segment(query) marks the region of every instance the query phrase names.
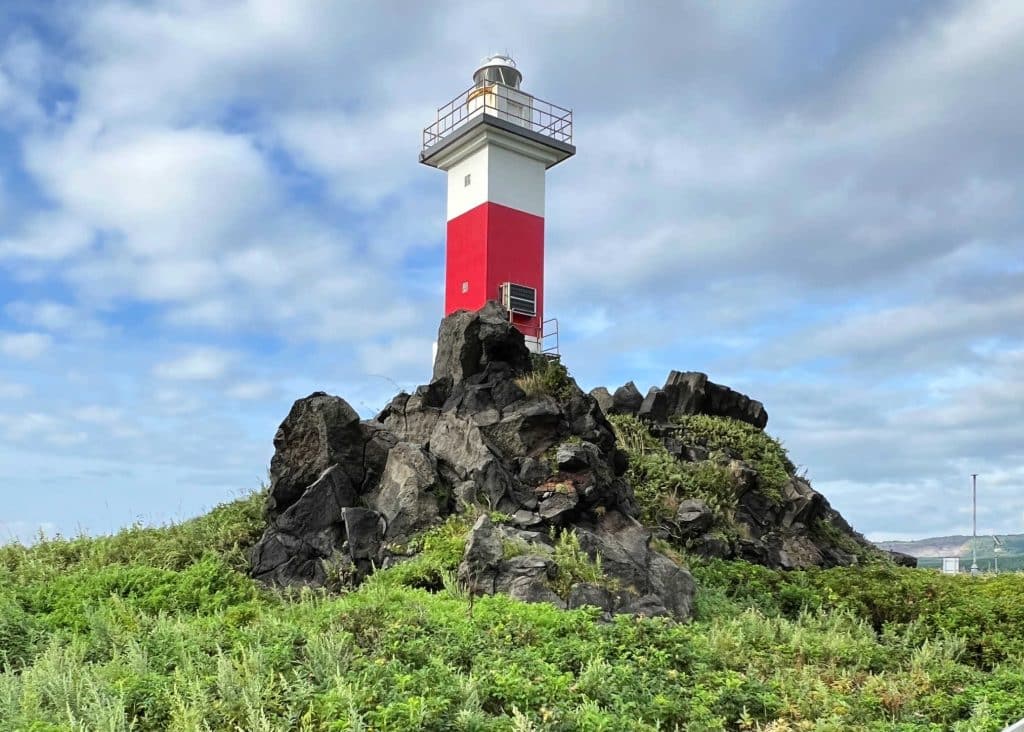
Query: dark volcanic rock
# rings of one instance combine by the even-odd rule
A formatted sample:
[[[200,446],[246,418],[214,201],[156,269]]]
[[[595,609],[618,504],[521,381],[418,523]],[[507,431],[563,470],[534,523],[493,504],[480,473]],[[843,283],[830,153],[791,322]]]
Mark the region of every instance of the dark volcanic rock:
[[[377,486],[392,448],[396,443],[396,437],[375,422],[360,422],[358,415],[343,399],[318,392],[296,402],[275,435],[267,509],[269,525],[252,552],[251,560],[253,576],[275,584],[322,584],[326,577],[324,562],[340,552],[366,564],[378,558],[363,555],[375,545],[367,543],[363,523],[358,536],[349,537],[348,528],[355,525],[345,519],[346,511],[361,504],[366,493]],[[355,557],[347,548],[358,545]]]
[[[323,392],[316,392],[296,402],[274,437],[275,453],[271,461],[270,472],[271,483],[268,508],[272,515],[281,513],[301,496],[303,491],[332,466],[341,466],[341,472],[332,480],[335,484],[346,482],[345,488],[350,491],[357,491],[365,475],[362,459],[364,437],[358,414],[342,398],[330,396]]]
[[[893,550],[888,550],[887,553],[890,557],[897,565],[916,569],[918,562],[917,558],[911,555]]]
[[[482,371],[491,363],[498,362],[505,364],[515,373],[525,373],[531,370],[530,356],[523,335],[509,323],[508,314],[498,302],[490,301],[480,311],[457,311],[442,321],[438,336],[438,349],[434,365],[433,380],[449,377],[454,385]]]
[[[617,512],[609,512],[595,524],[577,526],[581,547],[594,561],[599,555],[608,579],[608,586],[577,583],[570,588],[568,597],[563,599],[553,592],[549,583],[556,575],[556,568],[549,555],[551,548],[538,542],[528,543],[532,552],[509,559],[503,559],[504,528],[494,525],[487,516],[481,516],[472,528],[458,575],[460,580],[475,594],[506,592],[525,601],[551,603],[562,608],[593,604],[607,611],[651,616],[664,614],[684,621],[691,616],[695,585],[691,575],[668,558],[650,548],[651,534],[636,521]],[[534,534],[538,539],[544,535],[538,532]]]
[[[437,473],[435,460],[424,450],[412,443],[403,442],[398,444],[390,451],[378,489],[367,497],[367,503],[385,517],[387,525],[387,537],[392,540],[399,540],[426,529],[438,521],[440,516],[451,512],[451,507],[446,504],[448,500]]]
[[[705,533],[712,525],[714,518],[712,511],[702,499],[685,499],[678,506],[674,519],[677,538],[682,539],[695,538]]]
[[[614,392],[612,400],[611,414],[624,414],[636,416],[643,402],[643,397],[633,382],[629,381]]]
[[[710,507],[692,496],[676,494],[677,510],[657,527],[658,536],[698,555],[742,558],[782,568],[851,563],[866,543],[803,478],[792,476],[780,491],[762,491],[759,474],[738,455],[689,444],[686,429],[671,423],[674,415],[707,414],[730,416],[762,428],[768,419],[761,404],[693,372],[671,372],[664,388],[652,388],[644,399],[631,381],[610,394],[601,387],[586,395],[571,379],[550,387],[516,380],[534,367],[521,333],[510,325],[504,308],[492,301],[479,312],[461,311],[443,319],[431,383],[398,395],[372,420],[362,420],[343,399],[318,392],[296,402],[275,435],[267,509],[268,527],[250,555],[252,576],[270,584],[323,586],[341,581],[358,581],[377,568],[408,560],[410,539],[457,511],[480,516],[470,533],[458,578],[475,594],[507,593],[522,600],[574,607],[590,603],[605,612],[689,618],[694,594],[693,577],[672,559],[651,548],[652,529],[640,525],[634,491],[623,476],[630,474],[628,456],[618,445],[607,414],[639,415],[675,459],[692,462],[710,461],[731,483],[728,526],[718,525]],[[602,567],[604,579],[595,583],[570,583],[556,564],[553,537],[560,531],[574,531],[582,551]],[[505,517],[501,526],[487,518],[495,512]]]
[[[651,387],[643,401],[636,416],[642,419],[660,424],[666,423],[670,414],[669,408],[670,406],[668,395],[662,390],[656,387]]]
[[[608,389],[602,386],[591,390],[589,394],[597,403],[599,407],[606,415],[613,413],[614,400]]]
[[[671,371],[662,390],[666,394],[668,403],[667,410],[669,415],[704,414],[729,417],[746,422],[760,429],[766,427],[768,416],[761,403],[721,385],[709,381],[706,374],[699,372],[687,372]]]

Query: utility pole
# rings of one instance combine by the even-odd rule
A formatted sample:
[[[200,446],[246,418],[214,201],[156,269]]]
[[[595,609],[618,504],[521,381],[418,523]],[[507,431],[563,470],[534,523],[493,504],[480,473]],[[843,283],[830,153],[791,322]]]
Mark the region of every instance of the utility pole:
[[[976,576],[979,571],[976,559],[976,544],[977,536],[976,513],[976,482],[977,474],[972,474],[972,564],[970,570],[972,576]]]

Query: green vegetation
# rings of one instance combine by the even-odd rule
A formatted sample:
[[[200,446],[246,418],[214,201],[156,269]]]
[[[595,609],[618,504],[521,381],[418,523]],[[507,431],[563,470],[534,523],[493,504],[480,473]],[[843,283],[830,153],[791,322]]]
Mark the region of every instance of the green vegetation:
[[[782,489],[795,469],[781,444],[761,430],[744,422],[726,417],[703,415],[676,416],[673,421],[681,428],[683,442],[702,445],[714,454],[738,458],[747,463],[758,472],[759,488],[765,496],[778,502],[782,501]]]
[[[47,541],[28,549],[11,545],[0,551],[0,729],[27,732],[94,730],[693,730],[802,730],[995,731],[1024,714],[1024,575],[977,579],[886,566],[783,573],[739,562],[692,563],[700,588],[695,622],[685,624],[620,617],[605,625],[589,609],[564,612],[545,604],[525,605],[503,596],[469,598],[453,579],[468,524],[455,519],[426,533],[409,548],[423,553],[371,577],[359,589],[338,595],[310,591],[279,593],[260,588],[241,573],[245,550],[261,532],[259,493],[181,525],[159,529],[132,528],[114,537]],[[595,571],[568,532],[558,537],[556,559],[568,575],[584,579]]]
[[[562,530],[555,535],[554,561],[557,569],[557,574],[549,583],[552,590],[563,599],[568,598],[572,585],[579,582],[601,585],[614,589],[613,585],[602,572],[600,555],[593,562],[581,548],[578,535],[572,530]]]
[[[532,371],[516,379],[516,384],[530,397],[549,395],[561,402],[568,401],[578,388],[570,376],[567,369],[558,358],[554,358],[541,354],[532,354]]]
[[[655,525],[673,517],[681,501],[688,498],[699,498],[705,501],[715,515],[718,528],[727,531],[731,529],[737,500],[734,481],[727,467],[714,460],[686,463],[676,460],[638,418],[626,415],[614,415],[609,418],[615,430],[620,447],[628,453],[630,462],[626,477],[632,486],[641,510],[642,519],[646,524]]]

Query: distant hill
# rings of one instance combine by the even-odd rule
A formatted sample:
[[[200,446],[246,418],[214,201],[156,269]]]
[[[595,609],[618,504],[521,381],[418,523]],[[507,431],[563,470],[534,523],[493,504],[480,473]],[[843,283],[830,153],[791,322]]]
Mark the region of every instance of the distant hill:
[[[971,536],[954,535],[910,541],[894,541],[876,542],[877,546],[886,550],[902,552],[918,558],[935,558],[957,556],[968,556],[971,551]],[[1014,535],[999,535],[998,539],[1003,543],[1003,551],[999,554],[1009,556],[1024,555],[1024,533]],[[994,541],[991,535],[979,535],[977,541],[978,555],[993,556]]]

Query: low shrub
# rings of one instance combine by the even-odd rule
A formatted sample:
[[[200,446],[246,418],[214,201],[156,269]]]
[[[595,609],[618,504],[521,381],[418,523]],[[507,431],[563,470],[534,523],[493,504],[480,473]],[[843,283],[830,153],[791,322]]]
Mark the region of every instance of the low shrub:
[[[693,463],[685,463],[675,459],[658,439],[654,437],[639,419],[626,415],[612,415],[610,419],[620,446],[629,454],[629,465],[626,477],[632,487],[641,511],[641,520],[650,525],[657,525],[673,518],[680,501],[689,498],[702,498],[714,514],[719,528],[732,528],[736,506],[735,484],[731,475],[726,467],[710,460]]]
[[[471,598],[451,585],[468,526],[453,519],[418,538],[419,558],[378,573],[356,589],[339,595],[307,590],[288,598],[261,589],[233,567],[234,540],[215,540],[222,552],[200,547],[191,560],[160,560],[157,548],[171,542],[172,527],[132,537],[132,553],[155,563],[91,564],[111,550],[105,538],[5,550],[0,575],[0,645],[16,662],[0,669],[0,730],[394,730],[763,730],[904,730],[996,732],[1020,717],[1024,688],[1024,575],[973,578],[885,565],[785,572],[739,562],[690,560],[698,585],[697,614],[691,624],[621,616],[602,624],[594,607],[566,612],[544,603],[524,604],[501,595]],[[565,575],[562,588],[596,577],[597,562],[590,562],[570,531],[558,536],[555,558]],[[439,574],[446,591],[432,592],[411,585],[426,583]]]
[[[780,442],[754,426],[732,418],[706,415],[686,415],[674,417],[673,421],[682,429],[681,439],[685,442],[702,445],[713,452],[736,457],[751,465],[757,472],[761,491],[765,496],[778,502],[782,501],[782,488],[796,470]]]
[[[567,369],[558,358],[554,358],[541,354],[532,354],[532,368],[530,372],[516,379],[515,382],[529,397],[550,396],[563,403],[571,398],[578,388]]]

